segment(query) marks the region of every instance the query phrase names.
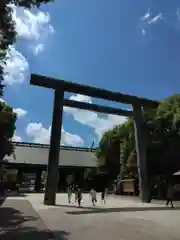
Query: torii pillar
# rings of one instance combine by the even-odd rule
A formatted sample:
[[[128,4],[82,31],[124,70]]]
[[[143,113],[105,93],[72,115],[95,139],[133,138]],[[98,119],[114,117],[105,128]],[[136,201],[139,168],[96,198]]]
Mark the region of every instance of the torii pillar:
[[[143,116],[142,107],[139,105],[133,105],[134,122],[135,138],[136,149],[137,157],[137,165],[139,178],[140,196],[142,202],[146,202],[147,203],[151,201],[150,186],[150,181],[148,172],[147,161],[147,141],[144,126]]]
[[[58,180],[58,171],[59,159],[60,147],[61,133],[62,123],[63,109],[64,91],[62,90],[55,90],[54,95],[54,102],[53,113],[51,129],[50,144],[49,151],[48,164],[48,168],[47,179],[44,198],[44,204],[49,205],[55,205],[56,201],[56,195]]]

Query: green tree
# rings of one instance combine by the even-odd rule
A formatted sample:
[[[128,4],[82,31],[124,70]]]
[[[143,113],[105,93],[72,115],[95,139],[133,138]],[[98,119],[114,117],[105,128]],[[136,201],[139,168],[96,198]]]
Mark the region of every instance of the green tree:
[[[149,139],[148,146],[149,168],[150,172],[154,173],[161,173],[167,176],[171,175],[180,168],[180,154],[179,150],[180,136],[180,96],[178,93],[167,98],[166,100],[162,101],[158,108],[157,108],[155,117],[153,121],[149,121],[147,125],[148,129],[147,134],[148,132],[148,141]]]
[[[180,137],[180,94],[175,95],[171,96],[160,103],[160,105],[156,109],[152,109],[144,108],[144,122],[147,139],[147,151],[148,165],[149,173],[153,176],[158,174],[162,174],[167,177],[171,176],[174,172],[180,169],[180,153],[179,149]],[[99,157],[103,156],[106,160],[106,165],[107,169],[111,169],[111,167],[116,165],[113,161],[118,161],[120,156],[116,157],[115,156],[120,149],[118,149],[118,144],[113,144],[113,141],[119,142],[124,141],[124,160],[127,167],[126,171],[133,172],[134,175],[137,175],[137,163],[134,138],[133,123],[130,118],[126,123],[118,126],[104,134],[99,144],[99,148],[97,150],[97,156]]]
[[[13,146],[11,142],[11,138],[13,137],[16,126],[16,115],[13,111],[13,109],[3,102],[0,102],[0,147],[0,160],[1,162],[6,154],[9,155],[13,152]]]
[[[115,127],[111,130],[105,132],[100,141],[99,146],[96,152],[98,158],[102,158],[105,160],[105,164],[103,167],[109,174],[112,178],[115,178],[120,172],[120,170],[124,171],[120,173],[121,177],[125,172],[127,175],[126,167],[125,169],[126,162],[130,153],[132,150],[134,144],[133,137],[133,123],[131,119],[128,120],[128,121],[121,125],[119,125]],[[120,153],[122,153],[123,151],[123,161],[121,161],[121,158]]]
[[[0,96],[4,95],[3,94],[3,78],[4,68],[4,64],[6,64],[6,52],[8,48],[9,45],[13,44],[16,35],[13,20],[12,22],[11,10],[12,12],[11,8],[4,4],[5,1],[1,1],[3,2],[0,2],[0,24],[1,22],[0,29],[1,36],[0,47]]]

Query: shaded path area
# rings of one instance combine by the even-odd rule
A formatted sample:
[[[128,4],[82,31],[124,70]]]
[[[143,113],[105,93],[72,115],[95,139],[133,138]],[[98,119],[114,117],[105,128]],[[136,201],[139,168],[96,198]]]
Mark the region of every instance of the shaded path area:
[[[52,232],[49,232],[47,228],[36,212],[28,201],[22,198],[13,199],[9,198],[8,198],[3,201],[1,198],[1,202],[2,204],[0,207],[0,239],[7,240],[24,240],[22,239],[31,240],[41,240],[39,239],[46,240],[53,240],[55,239],[51,233]],[[59,239],[66,239],[66,233],[62,231],[63,232],[59,231],[58,234],[61,238]]]

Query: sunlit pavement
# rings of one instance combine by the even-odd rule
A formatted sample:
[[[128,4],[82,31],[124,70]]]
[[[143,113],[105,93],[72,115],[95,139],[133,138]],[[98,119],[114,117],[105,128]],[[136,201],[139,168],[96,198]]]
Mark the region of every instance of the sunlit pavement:
[[[74,202],[68,205],[67,194],[57,194],[56,202],[56,206],[47,206],[43,205],[43,194],[30,194],[26,197],[40,216],[43,221],[50,231],[55,235],[57,239],[80,240],[88,240],[92,239],[103,240],[142,240],[146,239],[148,240],[157,238],[165,240],[180,240],[180,230],[179,226],[180,218],[180,212],[178,207],[173,210],[164,206],[164,204],[157,203],[145,204],[140,203],[137,198],[132,198],[108,196],[106,204],[101,204],[100,197],[98,195],[98,201],[96,206],[93,208],[88,194],[84,194],[83,197],[82,207],[79,209],[74,201],[74,195],[72,201]],[[58,232],[64,232],[63,239]]]

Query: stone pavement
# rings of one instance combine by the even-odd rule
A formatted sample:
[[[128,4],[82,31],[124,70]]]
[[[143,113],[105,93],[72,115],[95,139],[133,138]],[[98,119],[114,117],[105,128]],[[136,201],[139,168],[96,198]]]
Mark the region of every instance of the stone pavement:
[[[99,199],[96,207],[92,207],[88,194],[84,194],[82,208],[78,208],[75,203],[69,205],[67,202],[67,194],[57,194],[56,206],[43,206],[43,194],[31,194],[26,197],[38,213],[45,224],[57,239],[66,240],[97,240],[145,240],[143,239],[149,240],[157,238],[165,240],[180,240],[180,230],[179,226],[180,218],[180,214],[179,207],[173,210],[164,206],[164,205],[156,203],[146,204],[139,203],[138,199],[122,197],[117,197],[109,196],[105,205],[101,204]]]
[[[51,240],[55,239],[51,232],[49,232],[49,231],[29,202],[23,198],[8,198],[3,200],[1,197],[0,202],[1,206],[0,207],[0,239],[5,240],[38,240],[42,239],[47,240]]]

